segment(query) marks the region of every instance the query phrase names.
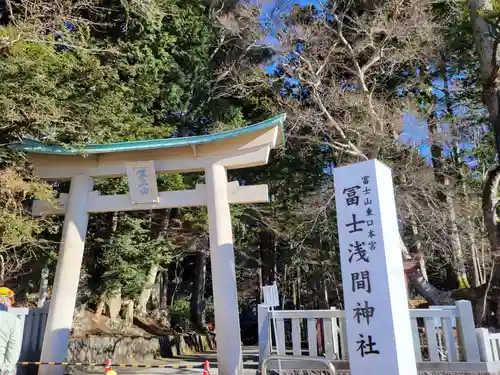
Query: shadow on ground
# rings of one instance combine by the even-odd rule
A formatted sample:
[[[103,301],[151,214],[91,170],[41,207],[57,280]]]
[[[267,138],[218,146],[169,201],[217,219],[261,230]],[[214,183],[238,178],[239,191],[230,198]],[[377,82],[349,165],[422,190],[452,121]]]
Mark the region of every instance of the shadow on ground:
[[[174,358],[165,359],[168,361],[174,360],[178,360],[182,362],[195,365],[196,364],[202,364],[205,360],[209,361],[210,368],[218,369],[217,362],[217,357],[215,352],[209,352],[211,353],[206,353],[191,355],[177,356]],[[243,355],[244,369],[258,369],[258,355],[249,353],[251,354],[244,353]]]

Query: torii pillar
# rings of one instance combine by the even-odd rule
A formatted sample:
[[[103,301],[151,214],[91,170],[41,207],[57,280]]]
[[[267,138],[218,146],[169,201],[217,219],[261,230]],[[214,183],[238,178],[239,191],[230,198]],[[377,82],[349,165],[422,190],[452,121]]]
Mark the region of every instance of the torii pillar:
[[[62,362],[66,360],[76,300],[89,213],[143,210],[206,205],[208,209],[209,232],[215,314],[217,353],[219,375],[243,375],[243,368],[232,230],[229,203],[246,203],[269,202],[267,185],[241,186],[236,182],[228,182],[226,170],[263,165],[268,162],[270,150],[282,144],[284,140],[282,127],[286,116],[281,115],[260,123],[227,132],[201,136],[89,146],[74,150],[27,140],[14,148],[30,153],[29,159],[39,177],[46,180],[71,180],[70,192],[59,197],[61,207],[54,207],[46,202],[36,201],[33,208],[33,215],[52,214],[65,215],[59,255],[41,355],[41,362]],[[157,192],[156,173],[183,173],[203,170],[205,174],[205,185],[198,184],[194,190]],[[93,190],[93,177],[114,177],[128,175],[129,194],[105,196]],[[39,375],[53,375],[62,374],[63,368],[40,366]]]

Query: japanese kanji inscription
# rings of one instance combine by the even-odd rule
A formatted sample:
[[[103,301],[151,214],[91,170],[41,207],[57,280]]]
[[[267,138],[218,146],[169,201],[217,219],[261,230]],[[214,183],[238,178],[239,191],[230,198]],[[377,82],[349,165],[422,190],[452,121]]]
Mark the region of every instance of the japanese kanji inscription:
[[[351,375],[417,375],[403,269],[391,172],[389,168],[374,159],[368,161],[334,169],[336,202],[343,285]]]
[[[139,162],[134,162],[126,163],[128,183],[129,187],[129,194],[132,204],[154,203],[158,203],[158,192],[157,187],[156,174],[153,161],[143,161]]]

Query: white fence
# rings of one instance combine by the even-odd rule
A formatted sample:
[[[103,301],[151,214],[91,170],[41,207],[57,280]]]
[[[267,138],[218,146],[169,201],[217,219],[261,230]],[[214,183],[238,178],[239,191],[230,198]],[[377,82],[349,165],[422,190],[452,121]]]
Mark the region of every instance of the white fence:
[[[500,371],[500,333],[490,333],[487,329],[481,328],[475,329],[470,301],[458,301],[454,306],[438,307],[434,306],[428,309],[410,309],[410,315],[415,354],[419,369],[425,371],[448,371],[477,372]],[[259,330],[259,363],[270,354],[301,356],[324,357],[334,362],[348,364],[345,318],[345,312],[341,310],[290,310],[269,312],[267,307],[259,306],[258,310]],[[18,315],[23,325],[23,340],[20,361],[39,361],[48,312],[48,306],[43,308],[11,308],[10,311]],[[271,318],[276,320],[276,335],[272,331]],[[277,333],[278,345],[272,345]]]
[[[23,338],[21,352],[20,361],[39,361],[40,357],[43,340],[48,313],[48,307],[42,308],[12,308],[8,310],[17,315],[22,322],[23,330]]]
[[[436,306],[429,309],[410,309],[410,315],[415,354],[419,370],[424,371],[468,371],[475,372],[500,370],[500,334],[493,334],[483,329],[475,329],[471,305],[469,301],[459,301],[453,306],[440,307]],[[338,364],[340,368],[348,365],[348,358],[345,321],[345,312],[340,310],[295,310],[270,312],[266,307],[260,305],[258,310],[259,328],[259,360],[260,364],[270,354],[317,357],[322,356]],[[270,323],[272,318],[276,320],[276,334]]]
[[[477,328],[476,332],[480,353],[481,361],[495,364],[494,370],[500,371],[500,333],[490,333],[487,329],[483,328]]]

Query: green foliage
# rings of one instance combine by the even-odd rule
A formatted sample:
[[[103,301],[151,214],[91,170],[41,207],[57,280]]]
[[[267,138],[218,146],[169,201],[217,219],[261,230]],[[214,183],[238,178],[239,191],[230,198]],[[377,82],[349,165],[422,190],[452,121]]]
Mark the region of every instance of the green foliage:
[[[2,126],[12,129],[11,135],[42,137],[49,141],[67,143],[93,143],[114,140],[127,137],[134,133],[134,129],[150,126],[152,118],[135,113],[130,99],[131,89],[122,83],[116,67],[102,64],[99,58],[79,50],[72,53],[58,53],[52,45],[17,41],[0,60],[0,111]]]
[[[177,329],[181,329],[185,331],[193,330],[193,324],[190,319],[191,309],[190,300],[186,297],[174,299],[172,304],[169,308],[169,312],[171,321],[172,328]],[[206,320],[207,322],[214,321],[214,307],[212,299],[210,297],[206,299],[205,304]]]
[[[168,241],[151,238],[151,231],[146,225],[146,221],[142,218],[134,217],[130,215],[125,215],[120,218],[119,227],[108,239],[102,240],[102,255],[100,259],[101,264],[106,270],[103,275],[107,281],[105,286],[107,290],[116,290],[118,287],[122,289],[123,294],[132,298],[136,297],[142,290],[140,286],[145,285],[147,273],[150,266],[156,264],[166,264],[170,261],[172,246]]]
[[[46,227],[48,223],[32,217],[25,211],[24,202],[35,197],[53,201],[53,193],[51,188],[44,183],[12,168],[0,169],[0,285],[13,278],[19,273],[24,272],[26,264],[35,257],[37,252],[47,247],[47,241],[38,237]]]
[[[244,126],[246,123],[245,117],[242,108],[238,107],[231,107],[226,111],[224,112],[219,120],[212,128],[212,132],[216,133],[217,132],[221,132],[235,129]]]
[[[338,82],[357,82],[351,60],[339,42],[334,54],[328,52],[323,44],[336,34],[325,25],[329,22],[315,7],[297,8],[289,15],[279,13],[289,28],[281,35],[284,49],[297,46],[302,28],[312,35],[311,40],[301,41],[306,59],[285,60],[294,48],[283,52],[244,43],[254,41],[250,22],[231,34],[224,34],[213,17],[222,7],[221,3],[196,0],[113,0],[93,3],[103,7],[104,11],[84,10],[68,14],[69,20],[56,20],[51,14],[35,15],[28,25],[6,20],[0,28],[0,132],[4,144],[24,135],[48,142],[76,145],[203,134],[233,129],[287,110],[290,124],[286,148],[273,153],[268,166],[230,171],[229,178],[244,184],[268,184],[271,198],[269,204],[231,206],[241,298],[246,306],[255,303],[257,271],[275,275],[286,297],[303,287],[312,307],[322,282],[335,289],[330,298],[337,301],[340,297],[339,255],[331,167],[358,160],[349,151],[348,141],[370,153],[376,140],[366,103],[353,84],[352,91],[338,89]],[[136,299],[143,289],[151,266],[167,269],[173,261],[187,256],[184,249],[205,236],[207,212],[204,207],[146,212],[100,214],[91,216],[84,266],[91,295],[120,290],[124,298]],[[365,75],[376,109],[390,125],[396,118],[405,96],[422,115],[432,113],[435,94],[431,87],[434,76],[424,73],[419,77],[402,76],[402,72],[430,64],[434,66],[438,56],[423,55],[438,43],[434,39],[424,40],[424,33],[404,39],[415,53],[404,52],[398,39],[409,32],[389,16],[359,8],[349,14],[361,23],[377,16],[390,23],[391,41],[382,42],[385,36],[360,32],[346,21],[346,35],[362,64],[372,52],[385,49],[379,66],[376,62]],[[0,173],[0,255],[9,254],[6,249],[29,247],[40,237],[57,242],[58,223],[32,219],[20,204],[26,199],[51,197],[51,187],[5,168]],[[454,102],[473,107],[479,102],[477,84],[471,74],[477,64],[466,4],[438,1],[432,8],[446,43],[443,52],[449,77],[467,70],[468,78],[461,81],[464,90],[454,90]],[[431,250],[442,236],[428,228],[424,222],[432,222],[434,205],[422,197],[428,190],[415,192],[422,170],[427,168],[422,159],[406,155],[408,148],[393,145],[392,140],[384,143],[378,156],[393,166],[399,179],[402,167],[414,168],[414,181],[398,184],[402,216],[407,215],[406,202],[423,207],[420,226],[434,235],[425,243]],[[203,181],[203,175],[159,175],[159,191],[188,189]],[[189,298],[175,299],[170,309],[172,325],[191,329]],[[95,180],[95,189],[104,194],[126,194],[128,189],[126,177]],[[216,73],[220,66],[232,75],[242,61],[250,67],[253,79],[247,87],[238,75],[234,85]],[[487,136],[474,144],[474,154],[483,167],[495,159],[491,149],[492,140]],[[316,93],[346,133],[346,139],[342,139],[312,97],[313,85],[319,85]],[[23,166],[24,159],[3,149],[0,155],[2,166]],[[468,187],[477,194],[483,184],[476,172],[464,175]],[[440,121],[477,123],[480,119],[447,113]],[[270,57],[283,59],[273,74],[263,68]],[[192,280],[180,280],[183,289],[189,289]],[[51,10],[54,2],[41,0],[44,8]],[[213,313],[212,302],[207,302],[208,321]],[[23,14],[22,2],[18,2],[14,14]],[[368,22],[365,30],[378,30],[377,25]],[[257,21],[256,34],[261,35],[263,25]],[[67,191],[67,183],[60,183],[57,190]],[[367,37],[366,45],[356,44],[358,39]],[[233,86],[251,89],[236,93]],[[306,60],[316,65],[308,72]],[[421,54],[419,46],[431,46]],[[56,253],[49,252],[48,257],[53,260]],[[321,71],[323,76],[311,77]]]
[[[487,8],[483,8],[478,11],[479,15],[489,22],[494,25],[498,25],[500,21],[500,1],[498,0],[493,0],[489,3],[491,6]]]
[[[187,127],[195,128],[200,114],[211,115],[205,103],[209,95],[211,54],[217,37],[215,28],[209,17],[211,10],[209,2],[169,0],[138,1],[134,0],[112,0],[105,3],[89,3],[89,8],[67,9],[62,20],[52,1],[42,1],[26,9],[24,4],[13,4],[12,20],[0,25],[0,135],[5,142],[15,140],[19,137],[30,137],[48,142],[77,146],[89,143],[100,143],[169,137]],[[133,298],[142,290],[148,269],[153,264],[168,265],[174,248],[169,237],[160,234],[148,211],[134,214],[120,214],[112,224],[109,215],[92,215],[86,250],[92,255],[85,266],[97,286],[94,291],[123,289],[123,295]],[[5,203],[0,214],[0,227],[5,247],[31,243],[35,236],[50,228],[47,221],[35,220]],[[105,194],[126,194],[128,190],[126,178],[96,179],[95,189]],[[180,190],[193,183],[191,176],[167,175],[158,178],[159,190]],[[203,217],[203,209],[182,210],[180,220],[185,222],[188,233],[204,228],[199,219]],[[43,199],[51,188],[41,183],[46,192],[29,185],[22,199],[36,196]],[[0,157],[3,164],[22,164],[25,160],[2,149]],[[13,198],[20,207],[18,192]],[[60,189],[65,190],[68,184],[61,184]]]
[[[186,298],[179,298],[174,300],[169,310],[170,314],[171,324],[173,328],[178,327],[183,329],[188,330],[192,329],[192,324],[190,320],[190,301]]]
[[[38,241],[37,236],[44,229],[43,222],[26,215],[23,205],[23,201],[35,197],[39,197],[53,202],[53,194],[49,186],[33,178],[27,178],[18,172],[12,169],[0,170],[0,251],[6,251],[12,248],[25,244],[33,243]]]
[[[112,14],[121,13],[127,15],[124,24],[111,24],[92,38],[88,36],[83,41],[66,30],[63,38],[78,45],[73,48],[63,48],[64,44],[22,39],[14,40],[4,49],[0,61],[0,111],[2,126],[12,129],[11,134],[41,138],[49,142],[78,143],[95,143],[169,137],[178,121],[174,118],[172,125],[165,121],[167,114],[188,111],[196,113],[196,105],[206,93],[206,72],[213,33],[206,14],[207,8],[202,6],[198,2],[154,1],[142,4],[135,1],[123,1],[111,7]],[[117,25],[126,31],[116,41],[106,40],[106,32],[111,32]],[[0,29],[1,34],[12,34],[12,25]],[[77,29],[77,35],[82,33],[83,27]],[[96,21],[111,21],[105,18]]]

